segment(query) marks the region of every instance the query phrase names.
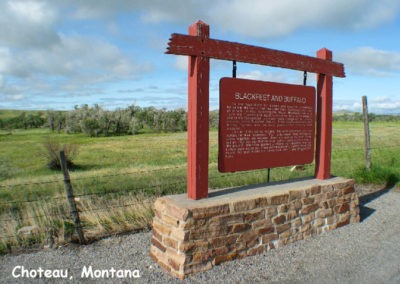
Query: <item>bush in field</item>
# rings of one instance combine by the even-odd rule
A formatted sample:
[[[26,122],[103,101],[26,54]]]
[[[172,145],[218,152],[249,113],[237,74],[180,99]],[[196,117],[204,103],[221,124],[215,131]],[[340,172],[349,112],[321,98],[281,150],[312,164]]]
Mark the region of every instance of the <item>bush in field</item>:
[[[57,141],[53,139],[49,139],[43,143],[44,149],[44,155],[47,161],[47,167],[52,170],[60,170],[61,166],[60,151],[64,151],[65,156],[68,169],[72,169],[76,166],[72,161],[78,153],[78,145],[74,144],[64,144],[62,145]]]

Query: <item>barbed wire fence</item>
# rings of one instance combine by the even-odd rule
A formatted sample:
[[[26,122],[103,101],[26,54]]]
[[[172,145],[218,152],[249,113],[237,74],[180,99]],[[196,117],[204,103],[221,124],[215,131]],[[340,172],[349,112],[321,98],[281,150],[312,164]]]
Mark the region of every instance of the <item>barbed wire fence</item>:
[[[75,192],[70,198],[76,203],[76,210],[81,219],[85,242],[101,237],[132,230],[150,229],[152,217],[152,207],[157,197],[168,194],[186,193],[186,164],[181,165],[112,173],[99,176],[72,176],[70,180]],[[28,248],[36,244],[51,243],[54,238],[63,239],[67,242],[76,240],[77,235],[74,231],[77,227],[68,204],[68,198],[64,188],[64,180],[60,173],[60,179],[14,184],[0,183],[0,253],[11,252],[13,247]],[[346,128],[345,138],[335,140],[335,128],[333,134],[332,163],[332,174],[352,177],[352,172],[365,168],[366,147],[363,134],[358,127],[356,132]],[[266,182],[267,174],[265,169],[252,171],[218,174],[216,163],[210,163],[209,186],[212,189],[262,183]],[[388,139],[383,135],[375,135],[376,128],[371,130],[371,142],[369,147],[371,164],[390,166],[399,155],[400,151],[400,139]],[[307,165],[304,169],[291,171],[289,167],[272,169],[271,173],[272,181],[313,176],[314,165]],[[23,227],[31,227],[27,233],[21,232]],[[121,186],[121,179],[127,180]],[[115,189],[114,183],[120,186]]]
[[[133,230],[148,229],[152,218],[151,210],[156,198],[165,194],[183,193],[186,189],[186,165],[182,165],[153,170],[139,171],[106,175],[101,177],[85,177],[71,178],[71,182],[81,189],[72,197],[77,207],[77,211],[82,220],[82,226],[84,234],[99,225],[91,219],[103,214],[110,215],[110,218],[105,218],[97,223],[112,221],[114,215],[123,215],[131,209],[147,212],[148,218],[139,223]],[[0,191],[25,192],[27,188],[36,187],[40,188],[50,186],[56,192],[55,196],[47,196],[43,197],[39,195],[35,198],[21,198],[0,202],[0,244],[10,253],[12,246],[27,247],[44,238],[49,238],[46,234],[50,234],[68,224],[76,230],[77,226],[71,216],[71,210],[68,206],[68,197],[63,191],[63,179],[48,181],[16,184],[8,185],[0,185]],[[261,180],[263,170],[230,174],[223,174],[210,176],[210,182],[218,185],[220,180],[229,179],[233,176],[237,178],[249,176],[256,182]],[[104,185],[112,182],[115,177],[129,177],[133,184],[138,180],[138,185],[133,185],[129,188],[117,189]],[[181,170],[180,174],[171,176],[167,179],[162,178],[144,185],[137,175],[152,174],[170,175],[173,170]],[[126,226],[122,226],[117,231],[110,228],[107,232],[102,232],[95,238],[129,230]],[[29,227],[33,230],[36,228],[44,233],[30,231],[28,235],[21,233],[20,228]],[[86,185],[78,183],[89,180],[93,188],[81,190]],[[94,238],[90,236],[80,243],[90,242]],[[116,216],[113,221],[118,222],[117,218],[123,216]],[[238,181],[229,184],[233,187]],[[98,191],[93,189],[100,185]],[[52,230],[51,226],[59,227]],[[73,239],[70,228],[71,239]]]

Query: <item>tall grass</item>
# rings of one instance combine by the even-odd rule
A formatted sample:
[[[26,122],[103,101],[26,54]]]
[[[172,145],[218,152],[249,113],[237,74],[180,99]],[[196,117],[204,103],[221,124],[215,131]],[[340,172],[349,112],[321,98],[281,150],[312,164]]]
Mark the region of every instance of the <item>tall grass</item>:
[[[6,213],[1,214],[0,226],[0,254],[9,252],[14,249],[20,249],[38,247],[45,245],[49,247],[58,246],[73,241],[77,241],[74,224],[70,216],[68,204],[65,199],[60,198],[50,201],[41,201],[30,203],[27,206],[21,205],[15,210],[10,210]],[[76,200],[84,230],[85,239],[89,242],[111,234],[149,228],[153,215],[152,206],[156,196],[144,199],[144,197],[129,194],[109,199],[93,196],[86,198],[77,198]],[[18,230],[27,226],[31,227],[30,233],[24,234]]]

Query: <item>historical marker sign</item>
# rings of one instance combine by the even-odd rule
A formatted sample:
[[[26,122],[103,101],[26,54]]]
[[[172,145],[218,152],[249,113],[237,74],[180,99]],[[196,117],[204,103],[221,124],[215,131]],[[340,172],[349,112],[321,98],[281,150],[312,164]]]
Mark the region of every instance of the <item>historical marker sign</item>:
[[[309,123],[305,123],[305,113],[312,107],[312,124],[316,119],[315,142],[315,178],[320,179],[330,178],[332,132],[332,83],[333,77],[345,77],[343,64],[332,61],[332,52],[325,48],[318,50],[316,57],[308,56],[267,48],[209,38],[210,30],[209,25],[201,21],[197,21],[189,27],[189,35],[172,34],[167,49],[167,54],[185,55],[189,56],[188,83],[188,199],[199,199],[208,197],[208,179],[209,161],[208,154],[209,144],[208,127],[210,58],[270,66],[315,73],[317,74],[316,89],[316,115],[314,111],[314,105],[315,99],[305,95],[306,99],[303,109],[295,99],[292,101],[274,102],[275,107],[282,107],[281,114],[285,111],[287,119],[280,120],[280,128],[272,129],[271,136],[262,137],[263,128],[238,128],[239,134],[235,134],[234,130],[225,126],[220,137],[225,146],[220,145],[220,170],[226,171],[277,166],[291,164],[300,164],[312,162],[311,153],[314,147],[314,126],[310,127]],[[278,84],[282,90],[273,89],[264,94],[285,97],[301,97],[303,93],[308,93],[301,86],[293,87],[293,93],[288,85]],[[251,135],[253,141],[250,148],[252,152],[246,152],[250,149],[239,147],[237,151],[227,144],[247,141]],[[252,89],[253,80],[249,89],[240,90],[244,93],[257,92]],[[248,102],[247,106],[258,112],[262,110]],[[269,111],[264,110],[271,106],[266,105],[262,114],[267,120]],[[279,151],[275,152],[267,145],[281,146]],[[276,114],[271,107],[271,119],[277,121]],[[239,136],[242,131],[254,130],[243,137]],[[223,121],[227,121],[227,110],[220,110],[225,112]],[[292,127],[290,121],[301,121]],[[249,167],[250,163],[245,161],[255,161],[254,166]],[[231,136],[227,136],[228,131]],[[280,162],[281,157],[284,162]]]
[[[229,172],[312,163],[314,155],[315,104],[315,87],[231,78],[221,78],[220,83],[220,120],[219,143],[219,171],[224,172]]]

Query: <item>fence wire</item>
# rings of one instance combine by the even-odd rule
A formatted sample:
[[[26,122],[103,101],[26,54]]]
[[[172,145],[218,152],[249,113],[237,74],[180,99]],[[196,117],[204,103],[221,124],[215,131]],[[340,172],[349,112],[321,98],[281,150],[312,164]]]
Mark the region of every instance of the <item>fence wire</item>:
[[[160,189],[156,192],[179,193],[185,192],[187,180],[186,175],[186,164],[176,165],[176,166],[116,173],[99,176],[71,177],[72,185],[79,187],[86,187],[85,181],[91,181],[90,186],[95,187],[101,184],[105,189],[100,190],[92,189],[88,191],[78,189],[74,195],[75,199],[82,199],[78,204],[82,204],[86,199],[95,197],[111,203],[99,204],[92,208],[82,208],[78,211],[84,215],[93,212],[109,212],[115,209],[123,209],[139,205],[151,205],[157,196],[150,190]],[[0,224],[14,221],[22,225],[27,224],[31,221],[45,218],[51,221],[52,219],[71,220],[66,196],[46,196],[26,199],[20,198],[0,202],[0,216],[9,207],[15,213],[8,213],[11,217],[0,219]],[[353,170],[364,165],[365,150],[361,140],[353,144],[347,144],[333,143],[332,154],[332,173],[339,171],[342,167],[351,163]],[[241,182],[234,179],[247,176],[252,180],[259,183],[266,178],[266,169],[232,173],[217,173],[216,164],[210,164],[209,183],[218,188],[218,180],[231,180],[230,185],[235,186]],[[36,181],[31,183],[7,184],[0,185],[0,193],[9,191],[16,192],[37,187],[42,188],[54,183],[54,188],[58,188],[58,194],[64,193],[63,179],[46,181]],[[59,203],[67,213],[62,212],[24,216],[21,209],[35,203],[39,204],[46,203]],[[379,145],[380,140],[373,140],[371,145],[372,155],[372,162],[377,161],[382,162],[379,157],[374,157],[379,151],[389,151],[389,157],[398,157],[397,149],[400,149],[400,144],[393,144],[394,140],[388,145]],[[140,196],[145,199],[123,204],[112,204],[107,195],[118,195],[121,199],[125,193],[134,196]],[[121,189],[110,189],[114,178],[125,177],[130,179],[129,187]],[[12,235],[7,234],[5,229],[1,224],[0,229],[0,241],[18,238],[18,234]],[[305,172],[293,173],[294,177],[306,177],[312,175],[313,167],[312,163]],[[139,177],[157,173],[156,183],[152,184]],[[285,169],[272,169],[272,176],[276,173],[278,180],[280,173],[289,170]],[[113,200],[120,203],[120,200]],[[136,181],[139,186],[135,186]],[[147,195],[146,191],[151,191]]]
[[[94,181],[94,184],[102,184],[110,178],[124,176],[131,176],[133,183],[135,177],[131,175],[140,174],[148,174],[156,172],[165,172],[170,173],[170,170],[185,169],[187,165],[178,165],[180,166],[158,168],[150,170],[144,170],[127,172],[100,176],[78,177],[71,177],[72,184],[77,184],[83,180],[90,180]],[[138,187],[132,187],[129,189],[114,190],[95,192],[84,192],[75,194],[74,197],[99,196],[113,194],[138,192],[153,188],[182,184],[186,183],[186,177],[177,179],[178,176],[169,176],[170,179],[174,179],[175,181],[171,183],[164,182],[156,184]],[[60,183],[60,192],[64,191],[63,184],[62,186],[63,180],[54,180],[50,181],[46,181],[27,183],[4,185],[0,185],[0,189],[11,189],[15,187],[22,187],[26,186],[28,187],[46,185],[54,183]],[[65,195],[57,197],[43,197],[32,199],[9,200],[9,201],[0,202],[0,205],[3,205],[19,203],[31,203],[52,200],[66,199]],[[265,169],[255,170],[250,171],[220,174],[214,176],[210,176],[209,180],[214,180],[228,178],[234,178],[234,177],[260,173],[264,173]],[[344,148],[339,149],[335,147],[332,150],[332,155],[348,152],[359,152],[364,155],[365,149],[360,147]],[[391,149],[400,148],[400,144],[398,145],[392,145],[376,147],[372,147],[369,149],[376,151],[382,151],[386,149]],[[332,164],[342,161],[344,163],[348,161],[347,157],[339,158],[332,159]],[[113,180],[108,180],[108,182],[113,182]]]

